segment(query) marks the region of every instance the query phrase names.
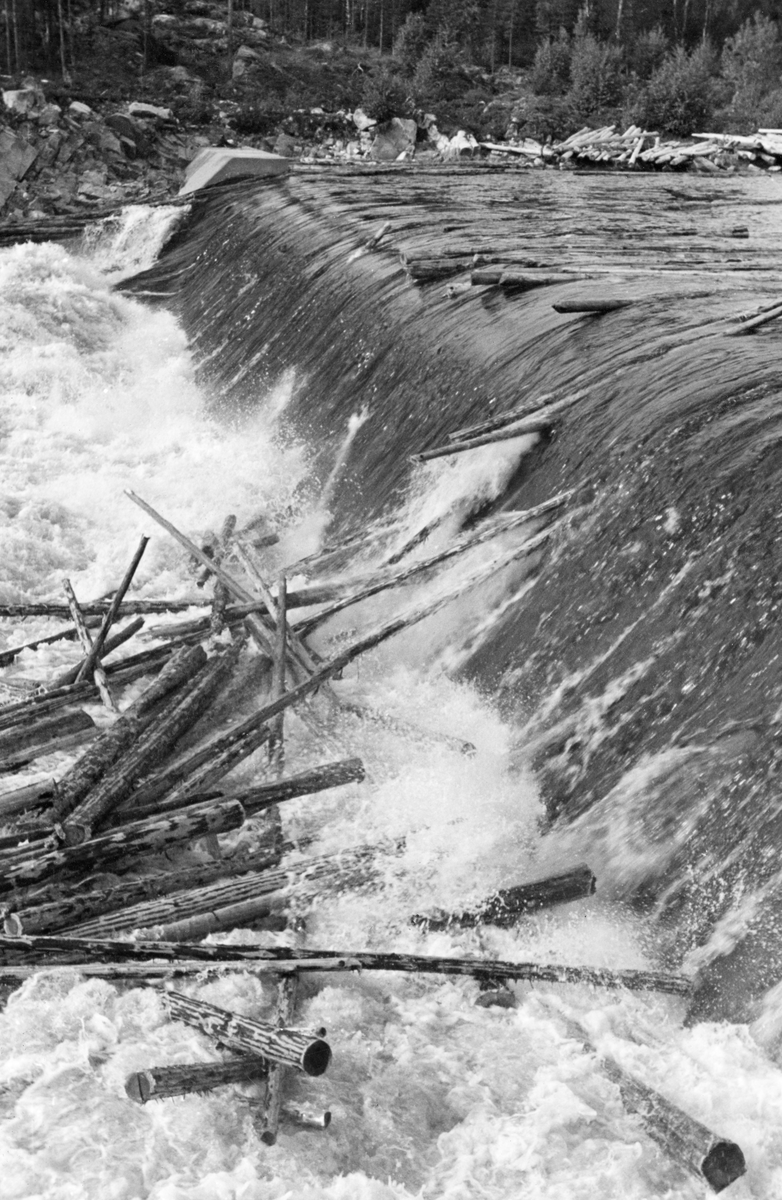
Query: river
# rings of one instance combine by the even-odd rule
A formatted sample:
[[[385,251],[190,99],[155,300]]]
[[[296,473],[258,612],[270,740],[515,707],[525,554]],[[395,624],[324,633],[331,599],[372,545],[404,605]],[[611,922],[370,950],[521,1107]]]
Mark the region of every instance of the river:
[[[384,1200],[391,1197],[688,1200],[705,1192],[646,1137],[591,1053],[570,1038],[558,1012],[579,1017],[600,1049],[744,1150],[748,1171],[726,1194],[774,1200],[782,1193],[778,823],[776,782],[780,704],[778,602],[780,332],[772,325],[750,337],[729,337],[739,314],[775,300],[782,240],[774,177],[611,176],[459,169],[406,172],[297,173],[283,184],[233,187],[188,209],[133,209],[71,248],[29,244],[0,251],[2,603],[58,597],[66,573],[84,599],[113,588],[142,532],[154,534],[139,571],[137,596],[198,599],[183,554],[122,495],[130,487],[195,537],[234,512],[242,523],[261,512],[282,537],[268,553],[269,574],[354,537],[321,575],[348,582],[395,560],[405,567],[496,521],[498,532],[447,564],[336,616],[313,639],[324,656],[394,616],[453,593],[450,604],[347,670],[338,694],[476,744],[475,756],[343,716],[332,744],[365,759],[369,781],[283,806],[292,861],[368,843],[379,847],[376,880],[358,887],[336,883],[302,908],[308,945],[699,972],[695,1004],[650,994],[514,984],[517,1008],[481,1008],[477,982],[363,972],[306,984],[300,1019],[327,1028],[335,1059],[326,1076],[296,1082],[296,1097],[333,1112],[328,1132],[284,1130],[275,1148],[260,1147],[237,1089],[136,1107],[123,1094],[130,1070],[209,1057],[204,1040],[165,1018],[156,992],[45,974],[11,995],[0,1019],[0,1147],[5,1197],[132,1200]],[[463,908],[496,890],[584,860],[599,878],[596,896],[502,928],[424,932],[409,925],[411,912]],[[473,254],[539,272],[578,271],[585,279],[526,292],[471,286],[466,273],[418,286],[399,259]],[[490,415],[548,403],[561,405],[545,430],[419,465],[409,456]],[[271,988],[241,975],[198,986],[201,998],[256,1016],[274,1011]],[[577,290],[628,300],[628,307],[598,318],[557,315],[551,303]],[[43,680],[73,660],[73,647],[60,643],[20,657],[9,674]],[[294,771],[331,757],[295,716],[288,721],[287,764]],[[555,513],[502,530],[502,517],[567,493]],[[3,646],[56,629],[56,620],[3,628]],[[546,526],[550,537],[529,553],[512,553]],[[290,934],[225,934],[273,944]],[[391,229],[371,252],[365,242],[388,221]],[[61,759],[39,762],[42,780],[61,768]],[[254,758],[236,773],[245,782],[259,766]]]

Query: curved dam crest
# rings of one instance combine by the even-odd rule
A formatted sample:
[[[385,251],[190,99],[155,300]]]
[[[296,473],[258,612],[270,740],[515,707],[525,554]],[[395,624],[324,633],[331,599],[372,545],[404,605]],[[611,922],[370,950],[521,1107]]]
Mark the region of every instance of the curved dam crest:
[[[525,440],[497,495],[453,507],[462,528],[497,512],[527,509],[568,488],[575,491],[546,546],[496,581],[483,607],[452,627],[453,674],[475,681],[516,725],[518,761],[531,761],[541,785],[555,845],[574,841],[598,871],[602,893],[628,901],[658,924],[670,963],[700,967],[702,983],[694,1014],[746,1019],[782,974],[777,924],[782,878],[779,873],[780,551],[782,329],[773,323],[749,337],[734,337],[737,319],[778,296],[781,198],[775,180],[513,173],[460,168],[434,171],[346,171],[295,175],[283,182],[236,184],[200,198],[154,268],[122,285],[127,292],[173,307],[186,329],[203,384],[221,393],[221,414],[240,424],[271,384],[290,371],[297,381],[285,418],[316,450],[314,475],[327,480],[352,413],[363,410],[343,467],[331,480],[331,542],[389,525],[422,471],[456,472],[455,460],[417,467],[409,456],[446,440],[450,432],[518,407],[567,401],[542,435]],[[539,273],[573,271],[574,281],[527,291],[471,285],[469,268],[432,282],[415,282],[404,264],[423,257],[461,261],[476,252],[483,262],[517,264]],[[599,317],[562,316],[551,305],[581,294],[630,300],[628,307]],[[388,221],[391,229],[370,253],[365,243]],[[749,227],[748,240],[732,236],[738,225]]]

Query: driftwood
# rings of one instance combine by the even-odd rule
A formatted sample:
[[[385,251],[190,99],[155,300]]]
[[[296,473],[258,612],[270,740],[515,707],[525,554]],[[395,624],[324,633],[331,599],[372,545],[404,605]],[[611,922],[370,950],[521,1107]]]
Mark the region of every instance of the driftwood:
[[[267,1145],[275,1145],[281,1113],[285,1080],[285,1068],[279,1061],[269,1064],[266,1093],[258,1118],[257,1128],[261,1141]],[[278,999],[276,1021],[278,1029],[283,1030],[291,1026],[294,1021],[298,981],[295,975],[280,979],[278,986]]]
[[[269,1075],[269,1064],[266,1059],[250,1055],[212,1063],[193,1063],[149,1068],[132,1074],[126,1079],[125,1090],[129,1098],[139,1104],[144,1104],[150,1101],[203,1092],[240,1082],[264,1079]]]
[[[410,918],[411,923],[429,931],[446,929],[454,926],[470,928],[480,924],[491,924],[506,927],[516,924],[519,918],[545,908],[590,896],[595,892],[596,880],[590,868],[584,864],[568,872],[496,892],[475,909],[458,912],[440,912],[430,915],[416,914]]]
[[[294,962],[299,959],[325,960],[338,958],[366,970],[469,976],[479,980],[519,980],[604,987],[609,989],[650,990],[668,994],[689,996],[692,992],[693,982],[689,977],[637,969],[620,970],[526,962],[516,963],[498,960],[435,957],[408,954],[273,947],[255,948],[222,945],[184,944],[156,942],[83,941],[79,938],[57,937],[0,937],[0,949],[47,953],[51,951],[82,953],[89,958],[104,957],[108,960],[155,958],[253,962],[257,961]]]
[[[119,860],[143,857],[161,852],[169,847],[191,843],[207,835],[237,828],[244,822],[244,810],[237,801],[225,800],[191,807],[183,812],[147,821],[136,822],[82,844],[44,852],[1,857],[0,892],[5,893],[44,881],[60,873],[91,872],[102,870]]]
[[[63,584],[72,618],[85,654],[89,660],[93,650],[93,639],[87,627],[77,599],[69,579],[64,579]],[[107,677],[100,660],[96,659],[93,664],[92,676],[101,698],[102,703],[112,712],[118,712],[117,707],[108,685]]]
[[[472,742],[447,734],[425,728],[367,706],[352,702],[342,701],[342,710],[366,721],[377,724],[406,739],[431,744],[443,744],[465,755],[471,756],[476,753],[476,747]]]
[[[88,753],[82,756],[59,781],[56,787],[54,806],[57,819],[62,820],[69,816],[97,782],[120,756],[124,754],[138,737],[151,712],[161,700],[197,674],[206,664],[206,654],[201,646],[176,651],[154,681],[114,724],[99,737]]]
[[[213,656],[196,676],[188,692],[182,698],[176,693],[160,717],[113,766],[82,800],[63,824],[64,838],[69,845],[75,845],[90,838],[93,829],[132,792],[133,786],[143,775],[160,762],[183,733],[193,725],[208,707],[216,693],[229,677],[242,650],[242,642],[236,642],[221,653]]]
[[[469,439],[450,442],[410,456],[411,461],[419,463],[464,452],[487,445],[526,435],[547,433],[551,428],[553,423],[552,419],[529,418],[521,419],[515,424]]]
[[[623,1104],[628,1112],[637,1114],[645,1131],[671,1159],[698,1178],[706,1181],[714,1192],[719,1193],[746,1172],[744,1155],[737,1144],[714,1134],[710,1129],[690,1116],[654,1089],[635,1078],[610,1057],[597,1050],[583,1026],[578,1022],[566,1017],[557,1008],[556,1016],[565,1023],[570,1036],[598,1055],[602,1070],[619,1088]]]
[[[113,913],[130,911],[136,904],[148,903],[161,896],[205,887],[214,882],[226,883],[237,876],[262,872],[277,865],[282,852],[274,846],[266,846],[248,855],[236,855],[217,862],[211,861],[182,869],[123,881],[120,885],[87,887],[63,882],[28,893],[17,902],[18,908],[8,904],[4,917],[4,931],[10,935],[49,933],[78,926],[86,931],[91,927],[86,923]],[[100,936],[100,923],[92,931]]]
[[[90,677],[99,663],[102,655],[105,642],[110,629],[119,612],[120,606],[134,575],[150,538],[143,536],[132,560],[108,608],[92,646],[79,670],[77,680]]]
[[[273,1025],[252,1020],[210,1004],[187,997],[176,992],[169,992],[166,997],[171,1018],[180,1020],[232,1049],[262,1057],[314,1076],[322,1075],[327,1069],[331,1059],[331,1049],[322,1038],[314,1037],[310,1032],[288,1028],[278,1028]]]
[[[633,302],[628,300],[592,297],[568,300],[561,300],[551,306],[559,313],[592,313],[599,314],[618,310],[630,306]]]
[[[134,930],[171,928],[177,923],[260,898],[271,912],[284,899],[288,899],[293,889],[303,892],[365,882],[374,875],[375,847],[360,847],[351,851],[306,860],[290,867],[270,870],[264,868],[235,871],[212,877],[213,881],[194,879],[191,885],[184,882],[169,890],[162,889],[151,898],[128,903],[121,907],[74,925],[68,929],[68,937],[105,939]]]
[[[107,656],[120,646],[132,638],[144,625],[144,618],[139,616],[122,629],[106,639],[102,649],[103,655]],[[86,656],[73,666],[64,670],[52,681],[47,690],[53,690],[76,682],[83,677],[82,669],[87,660]]]

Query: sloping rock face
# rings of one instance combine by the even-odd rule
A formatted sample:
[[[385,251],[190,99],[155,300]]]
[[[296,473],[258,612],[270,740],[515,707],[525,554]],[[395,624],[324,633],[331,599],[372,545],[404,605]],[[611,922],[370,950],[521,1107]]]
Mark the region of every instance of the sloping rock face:
[[[23,178],[37,157],[37,151],[22,138],[13,133],[11,129],[2,129],[0,133],[0,210],[15,189],[18,181]]]

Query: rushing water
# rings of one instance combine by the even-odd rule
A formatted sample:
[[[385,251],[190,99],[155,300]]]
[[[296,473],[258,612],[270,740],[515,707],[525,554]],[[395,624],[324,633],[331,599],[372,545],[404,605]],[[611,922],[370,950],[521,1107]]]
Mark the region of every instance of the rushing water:
[[[383,848],[374,885],[329,888],[305,909],[305,944],[628,967],[717,962],[697,1004],[706,1021],[687,1024],[682,1000],[517,984],[517,1009],[480,1008],[476,982],[377,974],[315,978],[305,987],[301,1022],[327,1028],[335,1059],[326,1076],[295,1082],[295,1097],[333,1112],[328,1133],[283,1131],[275,1148],[260,1147],[239,1088],[136,1108],[123,1094],[126,1074],[146,1066],[210,1058],[208,1042],[164,1017],[156,992],[40,975],[11,996],[0,1020],[3,1196],[175,1200],[379,1200],[386,1197],[687,1200],[704,1192],[644,1136],[591,1055],[566,1036],[556,1005],[583,1019],[599,1047],[745,1150],[749,1173],[728,1194],[774,1200],[782,1193],[782,1077],[774,1060],[782,1025],[777,994],[775,740],[778,718],[775,546],[779,333],[728,340],[719,320],[774,297],[775,193],[743,183],[638,186],[632,198],[603,180],[446,175],[408,179],[393,174],[230,191],[184,219],[182,210],[135,210],[73,254],[55,245],[22,246],[0,253],[3,601],[57,597],[65,574],[85,599],[114,587],[141,532],[154,534],[138,573],[138,597],[197,597],[183,554],[122,496],[129,486],[195,536],[234,512],[242,523],[262,511],[282,536],[264,564],[270,575],[346,535],[372,537],[326,572],[349,579],[382,564],[427,530],[402,565],[446,547],[461,530],[575,487],[545,550],[487,573],[540,523],[506,531],[417,582],[351,609],[315,637],[322,654],[420,603],[461,590],[457,600],[348,670],[338,692],[477,745],[473,759],[344,717],[332,742],[366,761],[368,782],[284,805],[285,834],[308,845],[291,860],[369,842]],[[370,256],[355,251],[384,218],[409,245],[521,237],[530,258],[612,268],[605,285],[636,304],[597,322],[554,316],[549,295],[506,296],[445,284],[414,290],[392,250]],[[489,892],[587,858],[599,878],[598,895],[516,926],[424,934],[407,923],[412,911],[464,907]],[[464,423],[542,396],[574,399],[559,428],[413,468],[406,457]],[[239,975],[195,988],[203,998],[260,1017],[274,1007],[270,986]],[[12,673],[43,680],[74,659],[74,647],[61,643],[18,659]],[[286,762],[292,771],[333,756],[291,715]],[[58,621],[37,620],[3,630],[4,646],[56,630]],[[739,219],[753,226],[749,245],[719,241]],[[43,778],[63,768],[60,756],[37,763]],[[260,754],[235,773],[246,781],[261,767]],[[436,212],[452,213],[455,230],[437,228]],[[121,294],[110,285],[147,267]],[[720,1024],[721,1008],[752,1024]]]

